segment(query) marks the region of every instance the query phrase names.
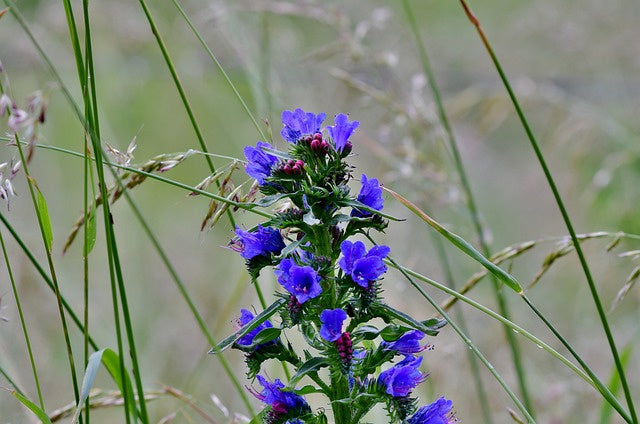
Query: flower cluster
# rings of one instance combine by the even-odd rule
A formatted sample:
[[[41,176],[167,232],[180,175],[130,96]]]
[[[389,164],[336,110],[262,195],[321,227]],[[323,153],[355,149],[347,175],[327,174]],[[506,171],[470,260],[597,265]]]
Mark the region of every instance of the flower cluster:
[[[418,408],[413,390],[428,377],[421,369],[423,357],[417,356],[429,346],[422,343],[426,335],[435,336],[444,323],[438,320],[422,321],[413,319],[385,304],[382,298],[383,279],[388,269],[385,262],[390,252],[389,247],[374,244],[369,246],[353,237],[368,236],[371,230],[381,231],[386,228],[390,217],[382,213],[384,202],[380,182],[363,174],[354,179],[353,168],[345,162],[354,147],[350,138],[360,123],[343,114],[336,115],[333,125],[322,128],[327,115],[296,110],[283,112],[281,137],[287,142],[287,151],[277,151],[272,144],[261,141],[244,149],[247,174],[256,180],[264,196],[256,205],[268,207],[281,200],[289,201],[271,219],[247,231],[238,228],[230,246],[243,257],[252,277],[257,278],[262,269],[271,267],[282,291],[276,294],[278,299],[257,316],[245,309],[241,310],[238,330],[222,348],[230,345],[245,352],[250,378],[256,377],[263,389],[250,391],[266,405],[258,419],[269,424],[329,422],[323,407],[314,412],[302,395],[308,391],[324,393],[336,423],[358,424],[376,404],[383,403],[391,421],[415,424],[444,424],[454,422],[451,401],[441,398],[429,405]],[[288,385],[276,378],[272,383],[259,374],[263,361],[274,359],[291,364],[296,372]],[[295,328],[301,331],[307,344],[301,356],[289,342],[285,345],[280,336],[286,330]],[[349,187],[351,180],[360,180],[360,190],[353,196]],[[295,386],[302,378],[310,380],[304,391]],[[380,329],[372,324],[373,319],[387,324]],[[276,326],[270,321],[278,313],[281,323]],[[328,375],[318,371],[328,368]]]

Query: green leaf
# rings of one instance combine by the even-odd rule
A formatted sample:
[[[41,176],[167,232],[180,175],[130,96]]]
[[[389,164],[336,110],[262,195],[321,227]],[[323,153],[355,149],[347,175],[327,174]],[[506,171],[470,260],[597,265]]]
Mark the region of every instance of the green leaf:
[[[16,391],[12,389],[2,387],[15,397],[25,406],[30,410],[40,419],[42,423],[47,424],[51,424],[51,421],[47,414],[38,406],[34,403]]]
[[[382,187],[393,196],[408,209],[415,214],[432,227],[459,249],[472,258],[481,264],[507,286],[519,294],[523,294],[523,289],[514,277],[490,261],[479,252],[469,243],[461,237],[449,231],[414,204],[407,199],[390,189]]]
[[[405,220],[403,219],[397,218],[382,212],[374,209],[356,200],[345,200],[338,202],[340,206],[349,206],[353,208],[367,211],[374,214],[379,215],[390,220],[399,222]]]
[[[37,206],[39,219],[40,219],[44,236],[46,247],[49,252],[51,252],[53,239],[53,235],[47,204],[45,199],[39,188],[36,185],[37,193]]]
[[[353,337],[361,338],[363,340],[373,340],[379,335],[380,331],[377,327],[370,325],[361,325],[355,329],[352,333]]]
[[[306,385],[302,387],[302,388],[294,390],[296,394],[300,395],[301,396],[307,395],[313,393],[324,393],[321,389],[316,387],[312,385]]]
[[[96,239],[96,222],[95,211],[93,207],[88,211],[88,216],[86,221],[86,225],[85,229],[87,233],[86,240],[86,245],[84,249],[84,254],[86,258],[94,247]]]
[[[136,406],[136,400],[133,391],[133,387],[128,372],[125,370],[124,376],[125,380],[123,384],[119,357],[113,350],[106,348],[104,351],[101,358],[104,365],[121,392],[126,397],[129,408],[134,417],[138,417],[139,415]]]
[[[408,325],[412,328],[419,330],[428,335],[435,336],[439,333],[438,328],[442,328],[442,325],[435,327],[429,327],[425,325],[421,322],[416,320],[403,312],[384,304],[378,302],[372,303],[372,308],[377,309],[380,317],[384,318],[384,316],[394,318]]]
[[[265,328],[257,333],[253,340],[252,346],[257,346],[274,340],[280,336],[282,330],[279,328],[269,327],[271,328]]]
[[[302,378],[306,375],[312,372],[316,372],[321,368],[329,366],[330,362],[328,358],[324,357],[313,357],[308,360],[299,367],[297,373],[288,381],[288,386],[292,387]]]
[[[411,328],[404,326],[392,324],[385,327],[380,333],[380,335],[385,342],[391,342],[395,341],[408,331],[412,330]]]
[[[294,250],[298,248],[299,245],[307,241],[307,237],[305,234],[305,236],[301,238],[301,239],[291,243],[284,248],[281,252],[279,256],[279,257],[284,258],[294,251]]]
[[[264,197],[257,201],[251,204],[252,206],[267,207],[272,205],[281,199],[289,196],[294,194],[296,193],[290,194],[292,193],[280,193],[276,194],[270,195]]]
[[[217,350],[213,348],[207,353],[211,354],[215,354],[219,352],[222,352],[231,346],[246,334],[256,328],[274,314],[286,303],[286,299],[281,299],[277,300],[268,307],[262,312],[256,316],[248,323],[235,333],[229,336],[219,343]]]
[[[600,417],[599,424],[607,424],[611,422],[611,417],[613,413],[613,409],[610,403],[603,399],[600,411]],[[615,396],[620,392],[620,378],[616,370],[615,366],[612,366],[611,375],[608,383],[608,387],[611,393]],[[621,353],[620,358],[623,367],[626,367],[631,356],[633,345],[628,344]]]
[[[72,424],[76,423],[82,408],[82,406],[88,397],[99,367],[101,362],[102,356],[105,350],[104,348],[91,355],[88,361],[82,384],[81,395],[72,420]]]

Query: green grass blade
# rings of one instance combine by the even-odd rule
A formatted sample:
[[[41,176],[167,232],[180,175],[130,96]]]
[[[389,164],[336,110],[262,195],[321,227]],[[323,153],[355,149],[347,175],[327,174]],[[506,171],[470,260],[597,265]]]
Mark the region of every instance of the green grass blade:
[[[510,288],[519,294],[523,293],[522,287],[514,277],[491,262],[479,252],[469,243],[461,237],[449,231],[414,204],[407,199],[387,187],[382,187],[408,209],[436,230],[455,246],[473,259],[480,263],[501,281]]]
[[[459,0],[467,17],[475,28],[493,63],[496,70],[499,75],[512,102],[532,148],[544,174],[570,235],[584,273],[612,354],[621,383],[632,420],[634,424],[638,424],[638,418],[636,414],[634,404],[626,377],[625,370],[621,362],[599,294],[580,244],[576,236],[574,228],[556,184],[532,130],[498,58],[493,49],[477,18],[472,12],[465,0]]]
[[[87,400],[101,362],[105,349],[101,349],[90,356],[87,364],[81,387],[80,399],[77,405],[76,410],[72,419],[72,424],[77,422],[83,404]]]
[[[28,354],[36,388],[40,407],[44,410],[45,409],[44,402],[34,357],[28,330],[25,321],[22,306],[11,266],[7,252],[2,232],[0,232],[0,243],[12,288],[19,316],[22,331],[24,336]],[[5,376],[8,380],[8,377],[5,373]],[[10,380],[9,380],[12,384],[14,383]]]
[[[607,402],[603,401],[601,406],[600,413],[599,424],[609,424],[613,413],[613,409],[611,405]],[[617,395],[619,391],[620,387],[620,379],[614,367],[611,372],[611,376],[607,385],[612,394]],[[621,353],[621,360],[623,365],[626,366],[631,356],[633,349],[633,345],[629,344]]]
[[[37,195],[37,206],[39,214],[42,220],[43,231],[45,242],[46,248],[50,253],[52,249],[53,238],[53,234],[47,204],[44,196],[38,187],[36,185]]]
[[[30,410],[40,419],[42,423],[47,424],[51,424],[51,421],[46,413],[38,406],[23,395],[15,390],[1,387],[6,390],[17,399],[26,407]]]
[[[403,0],[403,5],[411,28],[416,40],[421,61],[432,93],[439,117],[446,134],[449,147],[453,156],[456,171],[466,198],[466,203],[483,255],[489,259],[491,253],[481,221],[480,216],[467,175],[453,130],[448,118],[428,55],[426,48],[420,36],[417,24],[408,0]],[[519,386],[524,403],[533,415],[533,404],[529,392],[519,347],[512,332],[504,328],[506,338],[510,348]],[[500,313],[509,319],[511,315],[504,295],[495,276],[491,275],[491,282]],[[491,422],[491,420],[485,414],[485,421]],[[483,410],[488,409],[483,406]]]

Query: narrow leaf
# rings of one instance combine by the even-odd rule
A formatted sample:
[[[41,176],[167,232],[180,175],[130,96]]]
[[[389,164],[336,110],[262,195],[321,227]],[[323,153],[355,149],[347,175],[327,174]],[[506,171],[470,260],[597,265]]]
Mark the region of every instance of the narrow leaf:
[[[88,219],[86,223],[86,229],[87,233],[86,244],[84,251],[85,257],[89,255],[93,248],[95,244],[96,238],[96,221],[95,212],[93,206],[89,211],[88,215]]]
[[[607,424],[611,422],[611,417],[613,413],[613,409],[610,403],[603,399],[600,411],[600,417],[599,424]],[[620,378],[614,366],[611,371],[611,376],[608,383],[608,387],[611,393],[615,396],[620,392]],[[633,345],[628,344],[621,353],[620,358],[623,367],[626,367],[631,356]]]
[[[136,406],[136,400],[133,391],[133,387],[127,371],[124,375],[125,381],[123,382],[121,377],[120,358],[113,350],[107,348],[104,351],[101,359],[107,370],[118,387],[123,396],[127,398],[127,402],[131,412],[135,418],[139,416]]]
[[[328,358],[322,357],[313,357],[300,366],[298,370],[294,376],[289,380],[288,385],[289,387],[293,387],[296,383],[306,375],[312,372],[316,372],[321,368],[329,366],[330,362]]]
[[[25,406],[30,410],[40,419],[42,423],[47,424],[51,424],[51,421],[47,414],[38,406],[27,398],[16,391],[8,388],[1,387],[6,390],[15,397]]]
[[[101,349],[90,356],[82,383],[81,394],[76,410],[72,419],[72,424],[77,422],[82,406],[88,397],[103,356],[105,349]]]
[[[340,206],[348,206],[357,209],[364,210],[371,213],[376,214],[393,221],[404,221],[404,219],[397,218],[382,212],[374,209],[356,200],[346,200],[338,202]]]
[[[271,327],[269,328],[265,328],[256,334],[253,340],[252,346],[257,346],[271,341],[277,339],[280,335],[282,330],[279,328]]]
[[[388,305],[381,303],[376,302],[372,305],[375,309],[379,309],[380,317],[389,316],[407,324],[411,327],[415,329],[419,330],[428,335],[435,336],[439,333],[438,328],[442,327],[442,325],[435,327],[437,328],[425,326],[422,322],[418,321],[406,314]]]
[[[42,226],[47,250],[51,252],[53,237],[50,219],[47,204],[45,199],[39,188],[36,185],[37,193],[37,202],[38,214],[41,221]]]
[[[414,204],[407,199],[390,189],[383,187],[383,189],[387,191],[408,209],[415,214],[432,227],[458,248],[473,259],[480,263],[506,285],[519,294],[523,294],[523,289],[514,277],[491,262],[479,252],[470,244],[465,240],[459,236],[449,231]]]
[[[211,354],[215,354],[223,351],[231,346],[243,336],[261,324],[278,311],[281,306],[285,304],[286,300],[281,298],[277,300],[268,307],[262,312],[256,316],[239,330],[235,333],[226,338],[218,344],[218,350],[212,348],[208,353]]]

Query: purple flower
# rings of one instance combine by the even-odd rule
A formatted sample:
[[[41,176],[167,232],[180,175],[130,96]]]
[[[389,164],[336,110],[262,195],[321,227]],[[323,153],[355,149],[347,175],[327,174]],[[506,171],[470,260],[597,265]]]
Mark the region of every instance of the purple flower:
[[[236,235],[239,239],[233,248],[241,253],[242,258],[249,260],[257,256],[269,256],[270,253],[279,254],[285,246],[280,232],[276,229],[269,227],[263,227],[259,225],[256,231],[252,232],[242,230],[236,225]]]
[[[418,353],[424,350],[427,346],[420,346],[420,340],[424,338],[425,334],[418,330],[412,330],[406,332],[396,340],[392,342],[382,342],[381,347],[386,350],[393,350],[400,354],[407,355]]]
[[[295,297],[297,301],[301,304],[310,299],[317,297],[323,290],[318,282],[322,279],[311,266],[299,266],[292,260],[287,258],[282,260],[279,266],[275,271],[279,283],[291,294]]]
[[[268,320],[265,320],[264,322],[240,338],[236,343],[237,344],[243,346],[251,346],[256,335],[265,328],[269,328],[273,327],[272,323]],[[241,315],[239,320],[239,324],[241,328],[248,324],[252,320],[254,319],[254,315],[250,311],[246,309],[241,309]]]
[[[279,160],[276,156],[269,154],[262,150],[263,147],[273,149],[273,146],[269,143],[258,141],[256,147],[248,146],[244,148],[244,154],[248,162],[245,169],[248,175],[254,178],[258,181],[259,185],[263,185],[265,182],[265,178],[271,177],[271,171],[275,164],[277,164]]]
[[[384,201],[382,194],[382,189],[378,180],[374,178],[368,179],[366,175],[362,174],[361,182],[362,186],[356,200],[372,209],[377,210],[382,210]],[[351,211],[351,216],[358,217],[367,217],[372,215],[372,213],[368,211],[355,208]]]
[[[451,412],[452,406],[452,401],[448,400],[443,397],[441,397],[430,405],[421,407],[413,416],[408,419],[408,424],[450,424],[456,422],[455,418]]]
[[[379,278],[386,272],[387,268],[382,259],[386,257],[390,251],[389,247],[385,246],[375,246],[366,253],[364,244],[361,241],[351,242],[345,239],[340,246],[343,256],[339,262],[340,268],[348,275],[350,275],[354,282],[362,287],[367,288],[370,282]]]
[[[377,380],[386,386],[386,393],[395,397],[403,397],[408,396],[415,387],[426,379],[427,375],[419,371],[419,367],[422,361],[422,357],[416,357],[408,356],[400,362],[391,368],[381,373]]]
[[[348,122],[348,116],[344,114],[337,114],[334,120],[334,126],[328,126],[327,129],[333,140],[335,147],[337,151],[341,152],[347,143],[349,138],[353,132],[360,124],[358,121]]]
[[[320,320],[322,323],[320,330],[321,337],[327,341],[334,342],[342,336],[342,326],[344,321],[347,317],[347,314],[341,309],[332,309],[334,310],[324,309],[320,315]]]
[[[298,108],[294,112],[286,110],[282,112],[282,121],[284,126],[281,132],[281,136],[287,141],[291,143],[295,143],[301,138],[306,135],[311,135],[319,132],[322,124],[326,117],[326,114],[322,113],[316,115],[310,112],[306,112]]]
[[[251,391],[253,395],[264,403],[271,406],[273,412],[277,414],[287,414],[293,411],[303,412],[310,409],[308,404],[303,397],[292,392],[280,390],[286,386],[280,381],[277,377],[273,383],[268,381],[263,377],[257,374],[257,378],[264,389],[259,393]]]

